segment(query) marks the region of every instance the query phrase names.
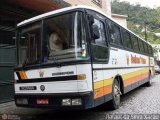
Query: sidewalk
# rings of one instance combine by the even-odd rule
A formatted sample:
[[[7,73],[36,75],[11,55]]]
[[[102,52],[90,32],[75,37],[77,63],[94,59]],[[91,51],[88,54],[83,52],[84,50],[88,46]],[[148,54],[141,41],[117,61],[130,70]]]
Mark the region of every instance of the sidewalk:
[[[16,107],[14,100],[13,102],[9,102],[1,104],[0,105],[0,114],[12,114],[16,115],[14,114],[19,115],[35,115],[40,114],[44,112],[45,112],[49,111],[45,109],[46,110],[43,109],[29,108]]]

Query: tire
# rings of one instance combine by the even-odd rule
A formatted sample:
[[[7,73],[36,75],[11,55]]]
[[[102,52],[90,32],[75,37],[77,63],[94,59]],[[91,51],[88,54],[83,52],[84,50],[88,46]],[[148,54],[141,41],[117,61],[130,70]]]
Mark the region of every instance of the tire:
[[[148,78],[148,82],[146,84],[147,87],[150,87],[152,84],[151,73],[149,72]]]
[[[114,98],[110,101],[109,102],[109,107],[111,110],[115,110],[119,108],[120,104],[120,94],[121,96],[120,86],[119,82],[115,79],[112,86],[112,98]]]

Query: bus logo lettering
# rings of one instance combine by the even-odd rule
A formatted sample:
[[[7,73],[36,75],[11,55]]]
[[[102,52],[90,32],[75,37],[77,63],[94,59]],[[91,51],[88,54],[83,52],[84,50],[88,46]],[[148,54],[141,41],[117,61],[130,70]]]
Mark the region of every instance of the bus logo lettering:
[[[134,56],[131,55],[131,63],[134,64],[146,64],[146,59],[142,58],[143,57],[137,57],[136,55]]]
[[[72,71],[67,71],[69,72],[64,72],[52,73],[52,76],[63,75],[70,75],[75,73]]]

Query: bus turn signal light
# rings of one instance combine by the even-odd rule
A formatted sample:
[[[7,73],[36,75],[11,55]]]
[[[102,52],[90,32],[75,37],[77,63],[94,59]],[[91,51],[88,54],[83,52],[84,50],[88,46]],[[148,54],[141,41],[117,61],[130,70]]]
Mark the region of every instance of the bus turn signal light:
[[[77,80],[85,80],[86,78],[86,74],[79,74],[81,75],[77,75]]]

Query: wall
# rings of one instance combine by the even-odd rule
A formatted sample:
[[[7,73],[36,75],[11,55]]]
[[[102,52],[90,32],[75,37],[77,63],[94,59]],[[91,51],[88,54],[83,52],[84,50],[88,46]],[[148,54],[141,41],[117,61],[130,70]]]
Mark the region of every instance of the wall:
[[[112,14],[112,19],[114,20],[121,25],[126,28],[127,28],[127,19],[126,21],[127,16],[125,15]]]
[[[36,15],[31,13],[33,12],[31,11],[20,8],[17,7],[19,6],[14,6],[14,4],[4,3],[6,2],[1,2],[0,7],[0,103],[6,102],[9,101],[14,100],[14,88],[13,84],[14,76],[14,68],[16,64],[16,52],[15,33],[15,27],[17,23],[23,20],[31,17]]]
[[[110,16],[111,16],[111,7],[110,0],[63,0],[66,2],[70,4],[72,5],[70,6],[84,5],[85,5],[97,8],[98,9]],[[101,1],[101,4],[100,5],[95,2],[96,1]]]

